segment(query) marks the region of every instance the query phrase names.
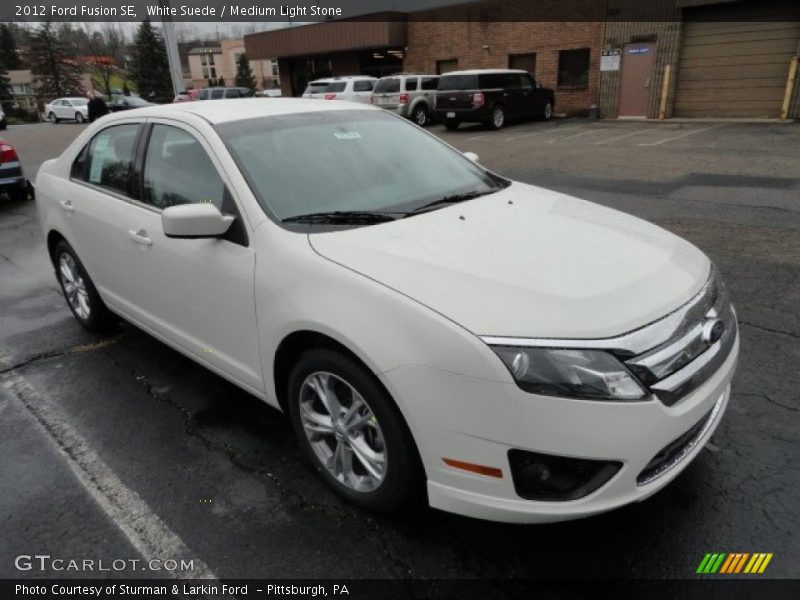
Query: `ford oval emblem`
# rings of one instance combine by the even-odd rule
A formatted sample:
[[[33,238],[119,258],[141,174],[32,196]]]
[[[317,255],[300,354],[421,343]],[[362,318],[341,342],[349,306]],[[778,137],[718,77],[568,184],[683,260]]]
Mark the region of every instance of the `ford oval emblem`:
[[[725,325],[723,321],[719,319],[708,319],[705,323],[702,329],[701,337],[704,343],[711,345],[720,340],[725,330]]]

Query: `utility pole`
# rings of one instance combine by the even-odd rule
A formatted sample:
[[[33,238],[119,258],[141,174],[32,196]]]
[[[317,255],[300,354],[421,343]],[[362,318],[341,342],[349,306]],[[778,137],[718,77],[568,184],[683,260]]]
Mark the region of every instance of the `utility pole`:
[[[174,24],[170,16],[162,16],[162,28],[169,66],[174,95],[186,92],[178,50]],[[165,8],[169,8],[169,0],[159,0],[159,5]]]

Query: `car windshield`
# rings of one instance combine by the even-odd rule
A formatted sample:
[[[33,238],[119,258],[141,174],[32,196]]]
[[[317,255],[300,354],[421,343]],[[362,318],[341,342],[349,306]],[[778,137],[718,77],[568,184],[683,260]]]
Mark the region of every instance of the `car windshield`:
[[[399,118],[379,111],[363,110],[343,110],[250,119],[221,124],[217,128],[265,211],[277,220],[315,213],[343,211],[409,212],[441,199],[490,193],[502,187],[497,178],[427,133]]]
[[[374,89],[374,93],[378,94],[381,93],[394,93],[400,91],[400,80],[397,78],[385,78],[378,81]]]

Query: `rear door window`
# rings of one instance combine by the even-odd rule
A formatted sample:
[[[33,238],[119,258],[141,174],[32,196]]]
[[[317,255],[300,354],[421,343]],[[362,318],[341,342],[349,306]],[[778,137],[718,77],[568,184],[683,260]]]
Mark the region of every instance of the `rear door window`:
[[[213,89],[215,90],[211,90],[211,99],[219,99],[223,98],[225,91],[224,89]]]
[[[93,138],[86,149],[79,155],[72,167],[71,177],[122,194],[131,195],[131,177],[135,146],[140,124],[124,124],[104,129]]]

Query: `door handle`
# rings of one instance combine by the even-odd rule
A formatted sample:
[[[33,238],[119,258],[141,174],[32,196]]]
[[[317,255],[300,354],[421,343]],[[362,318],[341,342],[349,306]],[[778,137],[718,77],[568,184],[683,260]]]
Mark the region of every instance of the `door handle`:
[[[75,210],[74,206],[72,204],[71,200],[62,200],[59,202],[61,207],[64,211],[69,213],[73,213]]]
[[[139,244],[148,246],[153,244],[152,240],[147,236],[147,232],[141,228],[139,231],[131,230],[128,231],[129,237],[132,241]]]

